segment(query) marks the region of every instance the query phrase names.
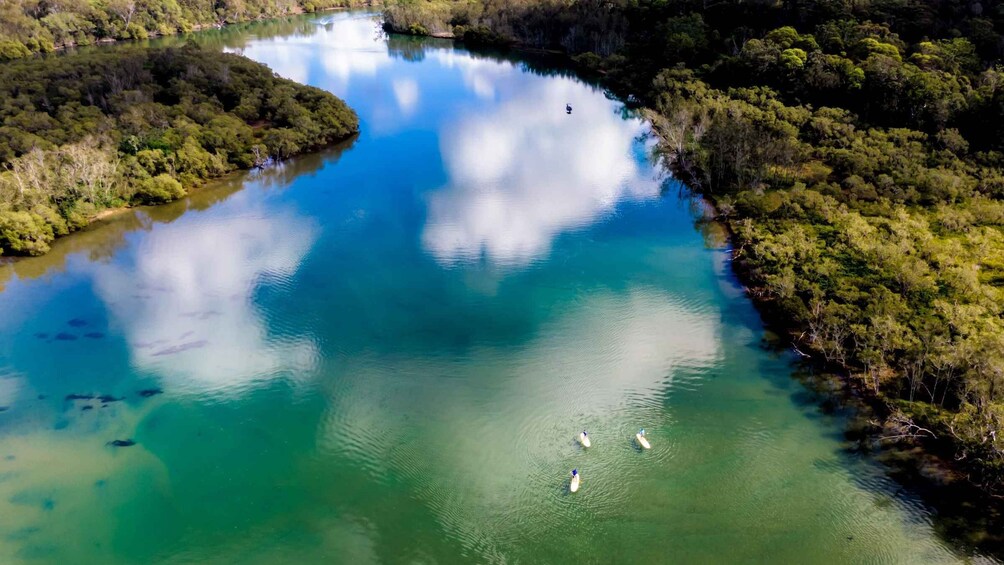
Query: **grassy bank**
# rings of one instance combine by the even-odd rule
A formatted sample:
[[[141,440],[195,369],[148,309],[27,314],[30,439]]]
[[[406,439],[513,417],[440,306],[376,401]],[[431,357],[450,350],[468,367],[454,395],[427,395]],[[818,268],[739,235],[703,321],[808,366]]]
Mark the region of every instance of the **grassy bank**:
[[[996,7],[972,9],[926,0],[875,4],[720,2],[615,2],[531,0],[502,4],[486,0],[450,1],[393,3],[387,10],[387,28],[417,34],[448,30],[469,43],[511,44],[566,51],[585,71],[599,74],[614,90],[635,96],[650,109],[666,155],[694,190],[712,199],[733,233],[736,268],[767,318],[786,331],[798,350],[839,371],[883,409],[873,437],[942,454],[984,493],[1004,495],[1004,437],[999,437],[1004,415],[1004,200],[1004,69],[998,66],[1004,45],[1004,13]]]
[[[204,181],[237,170],[261,166],[346,139],[358,130],[358,118],[342,101],[327,92],[277,77],[266,67],[242,57],[190,47],[174,49],[120,48],[81,54],[29,58],[0,65],[0,227],[0,253],[19,255],[45,254],[54,238],[85,226],[102,210],[136,204],[149,204],[173,201]]]

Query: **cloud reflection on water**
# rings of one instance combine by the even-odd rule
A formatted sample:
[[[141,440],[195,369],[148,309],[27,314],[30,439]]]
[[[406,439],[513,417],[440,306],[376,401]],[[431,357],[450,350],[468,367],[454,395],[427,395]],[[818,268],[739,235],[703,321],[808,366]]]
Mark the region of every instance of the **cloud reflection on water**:
[[[450,357],[411,359],[364,358],[345,368],[346,377],[334,390],[318,436],[322,451],[350,457],[375,476],[405,476],[417,480],[416,491],[451,536],[474,548],[494,546],[507,539],[547,535],[551,524],[564,522],[574,510],[541,493],[553,493],[576,449],[570,438],[584,426],[606,443],[603,479],[594,458],[590,472],[591,485],[607,494],[606,505],[622,491],[614,486],[643,470],[630,450],[609,449],[627,442],[636,425],[653,427],[665,418],[663,399],[676,388],[695,388],[705,372],[722,361],[720,312],[705,304],[683,302],[659,290],[639,286],[623,294],[599,292],[569,308],[545,326],[519,350],[480,345],[459,359]],[[426,432],[405,444],[385,438],[412,437],[411,425],[422,421]],[[651,454],[658,458],[665,457],[671,448],[662,443]]]
[[[22,378],[14,375],[0,375],[0,410],[7,409],[18,397],[19,392],[24,383]]]
[[[316,356],[315,347],[309,339],[299,338],[277,342],[267,331],[265,322],[253,304],[253,294],[264,285],[282,287],[295,272],[317,235],[317,228],[290,213],[258,210],[239,197],[236,205],[246,207],[226,216],[161,225],[142,239],[129,264],[95,265],[93,276],[97,293],[108,305],[114,323],[119,324],[129,345],[132,363],[141,370],[153,372],[169,384],[199,392],[245,386],[254,381],[269,379],[286,370],[309,370]]]
[[[394,94],[401,112],[406,117],[411,116],[417,108],[419,100],[419,85],[414,79],[395,79],[392,84]]]
[[[422,234],[423,246],[442,264],[485,259],[494,264],[524,265],[547,256],[553,241],[560,234],[596,222],[622,202],[657,197],[660,181],[636,159],[637,137],[647,131],[641,120],[623,120],[618,104],[607,99],[602,92],[570,77],[536,77],[509,61],[474,56],[459,50],[433,48],[400,40],[397,50],[419,50],[428,62],[436,61],[442,81],[459,80],[475,100],[457,103],[455,111],[434,126],[439,130],[447,183],[429,196],[427,222]],[[393,49],[372,18],[335,17],[308,38],[250,41],[241,52],[270,66],[281,75],[307,81],[344,97],[353,79],[371,78],[359,83],[368,102],[359,107],[366,131],[376,135],[394,132],[420,115],[420,101],[425,94],[421,88],[435,88],[429,80],[417,80],[407,67],[398,68],[389,82],[374,78],[382,67],[394,64]],[[319,61],[321,73],[310,72],[310,61]],[[564,113],[566,102],[575,106],[572,116]]]
[[[385,36],[376,25],[373,17],[337,17],[322,26],[313,27],[312,35],[305,37],[295,36],[252,40],[242,47],[226,49],[267,65],[281,76],[306,84],[316,84],[344,97],[352,77],[372,77],[383,67],[392,63],[387,51]],[[311,81],[311,62],[318,62],[325,73]],[[323,84],[317,84],[317,80],[322,80]]]
[[[546,256],[555,236],[597,221],[622,201],[655,198],[659,192],[659,181],[633,154],[639,136],[647,130],[642,121],[622,119],[616,105],[597,92],[570,78],[535,79],[508,65],[484,65],[475,59],[441,56],[460,69],[470,90],[480,97],[502,96],[502,102],[486,111],[471,112],[441,130],[441,149],[449,179],[447,186],[433,193],[428,200],[428,222],[422,237],[425,247],[443,264],[484,258],[493,263],[523,265]],[[564,104],[573,103],[574,113],[567,116]],[[522,80],[507,80],[514,74],[522,74]]]

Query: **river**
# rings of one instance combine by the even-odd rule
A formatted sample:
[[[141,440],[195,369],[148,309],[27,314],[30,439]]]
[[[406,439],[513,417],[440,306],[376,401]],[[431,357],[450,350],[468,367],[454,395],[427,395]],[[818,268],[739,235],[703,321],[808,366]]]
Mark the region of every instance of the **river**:
[[[598,88],[544,63],[466,52],[448,41],[384,36],[372,15],[331,13],[202,33],[195,40],[263,62],[285,77],[332,91],[360,113],[362,134],[345,145],[265,171],[231,177],[172,205],[127,211],[55,244],[49,255],[0,266],[0,563],[263,563],[930,563],[990,560],[940,537],[931,511],[874,464],[846,450],[843,415],[820,410],[818,399],[792,377],[794,359],[765,347],[760,318],[730,272],[728,250],[697,228],[698,208],[651,158],[652,141],[644,122]],[[632,438],[643,427],[653,448],[641,451]],[[582,473],[579,492],[567,490],[572,468]],[[593,439],[589,450],[574,441],[584,428]]]

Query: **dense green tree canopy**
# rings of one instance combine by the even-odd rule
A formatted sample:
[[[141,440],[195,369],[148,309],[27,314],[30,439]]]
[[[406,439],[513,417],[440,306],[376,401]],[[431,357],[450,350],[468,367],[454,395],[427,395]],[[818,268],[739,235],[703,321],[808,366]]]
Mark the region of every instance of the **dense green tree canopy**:
[[[187,47],[175,49],[121,48],[90,53],[27,59],[0,64],[0,201],[0,251],[18,254],[45,253],[52,238],[83,226],[100,209],[132,203],[161,203],[183,196],[188,188],[236,169],[259,166],[347,138],[359,129],[356,116],[341,100],[326,92],[277,77],[266,67],[239,56]]]

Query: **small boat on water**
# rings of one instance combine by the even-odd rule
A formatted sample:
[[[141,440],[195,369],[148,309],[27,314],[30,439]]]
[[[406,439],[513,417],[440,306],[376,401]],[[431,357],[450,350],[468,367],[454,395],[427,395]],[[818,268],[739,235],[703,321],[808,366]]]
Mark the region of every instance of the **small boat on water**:
[[[567,114],[571,114],[572,112],[572,107],[570,104],[566,103],[566,112]]]
[[[587,448],[591,446],[591,442],[589,436],[585,430],[579,434],[578,441],[582,446]]]
[[[639,445],[644,449],[650,449],[651,445],[650,444],[645,436],[645,430],[641,429],[636,435],[635,437]]]
[[[580,476],[577,469],[573,469],[572,473],[572,477],[570,481],[569,488],[570,492],[574,493],[579,489],[580,483]]]

